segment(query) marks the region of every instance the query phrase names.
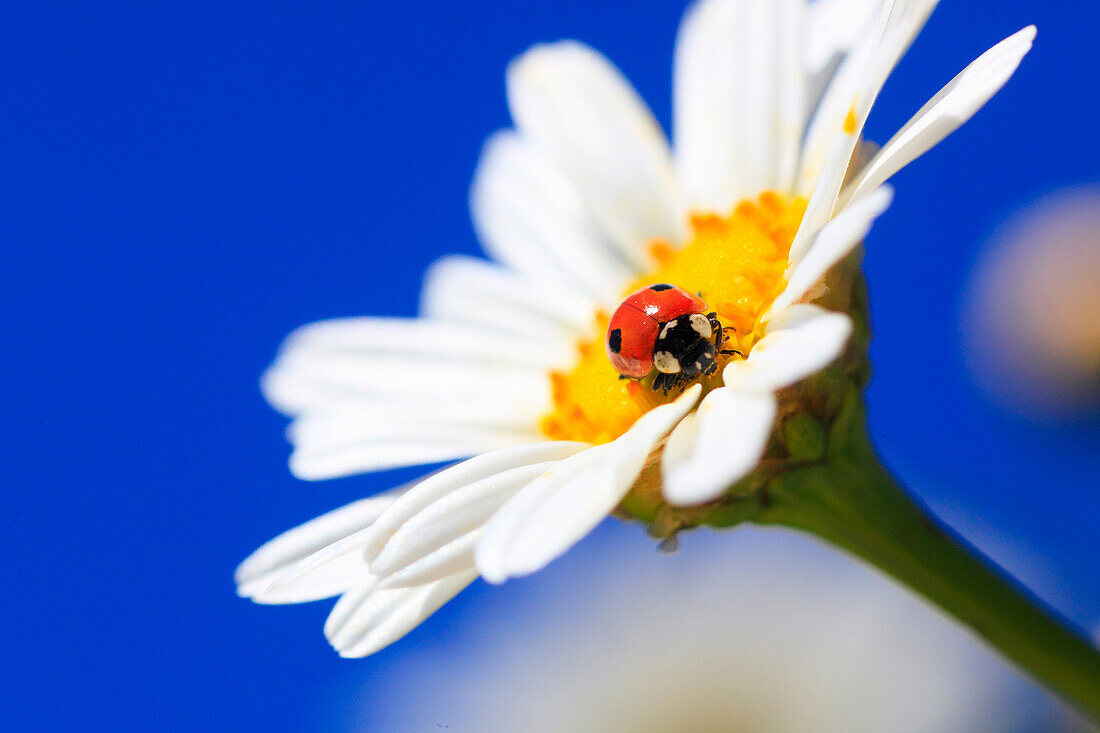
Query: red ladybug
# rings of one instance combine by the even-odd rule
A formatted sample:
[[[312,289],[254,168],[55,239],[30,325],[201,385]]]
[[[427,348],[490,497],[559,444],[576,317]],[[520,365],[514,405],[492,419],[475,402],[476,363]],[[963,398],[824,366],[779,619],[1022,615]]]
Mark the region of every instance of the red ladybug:
[[[653,379],[652,389],[666,392],[698,376],[712,374],[717,368],[716,355],[740,352],[720,350],[724,341],[723,328],[714,312],[707,313],[706,303],[700,298],[670,284],[656,284],[636,290],[622,302],[610,320],[605,348],[613,365],[623,378],[640,379],[648,376],[655,367],[658,373]]]

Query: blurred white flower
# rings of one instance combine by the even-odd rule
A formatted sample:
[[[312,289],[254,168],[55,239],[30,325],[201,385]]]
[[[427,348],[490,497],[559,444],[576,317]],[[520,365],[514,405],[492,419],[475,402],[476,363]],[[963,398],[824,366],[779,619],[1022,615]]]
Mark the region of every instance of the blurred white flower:
[[[1018,212],[994,235],[975,267],[964,300],[962,320],[964,352],[972,374],[979,385],[1005,409],[1044,419],[1064,419],[1100,413],[1100,186],[1070,189],[1052,194]]]
[[[815,306],[824,277],[857,246],[891,198],[884,181],[966,121],[1007,81],[1030,48],[1036,29],[1028,26],[982,55],[938,93],[869,161],[857,154],[864,123],[885,81],[936,5],[934,0],[810,4],[801,0],[705,0],[691,7],[681,26],[674,61],[674,127],[671,147],[641,99],[611,63],[588,47],[570,41],[535,47],[509,65],[506,90],[516,130],[497,133],[485,147],[471,193],[471,209],[483,244],[500,265],[467,258],[445,258],[428,273],[420,319],[362,318],[312,324],[292,335],[263,381],[268,400],[293,418],[291,468],[299,477],[314,479],[477,456],[396,495],[367,500],[300,527],[259,550],[238,569],[239,593],[262,602],[295,602],[342,594],[325,628],[341,655],[366,656],[399,638],[480,575],[494,583],[538,570],[565,552],[621,504],[657,448],[663,501],[681,507],[714,500],[754,469],[765,451],[779,408],[775,393],[817,373],[841,356],[853,328],[850,317]],[[627,292],[662,281],[702,293],[733,335],[742,357],[723,359],[724,370],[668,397],[620,379],[602,350],[607,315]]]
[[[468,609],[486,621],[444,641],[436,637],[386,660],[386,673],[340,699],[345,730],[451,730],[609,733],[621,731],[876,732],[1043,731],[1057,713],[1037,690],[983,649],[969,635],[902,589],[805,537],[749,528],[733,537],[695,534],[682,552],[672,558],[645,551],[637,536],[587,544],[560,566],[486,609]]]

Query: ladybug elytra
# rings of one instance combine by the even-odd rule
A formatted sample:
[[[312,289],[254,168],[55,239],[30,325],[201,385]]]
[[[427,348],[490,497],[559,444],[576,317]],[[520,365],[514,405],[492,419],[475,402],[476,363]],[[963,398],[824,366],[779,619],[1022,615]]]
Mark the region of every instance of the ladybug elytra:
[[[721,350],[725,337],[721,323],[714,312],[707,313],[707,305],[702,299],[676,286],[662,283],[644,287],[629,295],[616,310],[609,323],[606,342],[607,355],[622,378],[642,379],[657,369],[652,385],[653,390],[669,391],[694,378],[717,371],[717,354],[741,353]]]

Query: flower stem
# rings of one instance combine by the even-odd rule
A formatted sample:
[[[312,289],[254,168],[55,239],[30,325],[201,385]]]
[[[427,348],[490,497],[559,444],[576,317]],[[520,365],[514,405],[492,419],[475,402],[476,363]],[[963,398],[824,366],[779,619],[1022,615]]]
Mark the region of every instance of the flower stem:
[[[1087,638],[938,520],[896,483],[877,460],[863,427],[862,409],[856,396],[855,405],[847,404],[830,432],[828,458],[821,464],[791,471],[769,485],[765,506],[751,519],[757,523],[782,525],[812,533],[876,566],[947,611],[1032,676],[1094,718],[1100,720],[1100,653]],[[842,414],[855,409],[859,416]]]

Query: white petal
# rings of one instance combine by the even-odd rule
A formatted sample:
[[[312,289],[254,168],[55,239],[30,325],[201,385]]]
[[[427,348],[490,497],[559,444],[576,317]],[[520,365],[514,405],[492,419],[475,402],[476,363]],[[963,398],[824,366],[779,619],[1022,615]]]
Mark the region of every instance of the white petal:
[[[794,188],[796,193],[803,196],[811,196],[820,180],[835,139],[853,107],[865,69],[874,50],[878,36],[875,29],[876,23],[872,22],[861,30],[857,43],[844,58],[832,75],[808,124],[799,163],[798,176]]]
[[[329,597],[343,593],[351,588],[373,586],[378,580],[371,572],[360,551],[366,532],[364,528],[321,549],[297,563],[277,578],[256,601],[267,603],[298,603]]]
[[[811,73],[816,73],[827,67],[836,57],[844,54],[857,42],[861,33],[880,11],[883,0],[817,0],[809,4],[806,21],[805,46],[803,57],[807,68]]]
[[[479,528],[459,537],[433,552],[411,563],[383,579],[380,586],[384,588],[397,587],[409,587],[426,584],[475,567],[474,554],[476,546],[484,531]]]
[[[471,190],[471,212],[481,241],[490,255],[536,279],[545,281],[566,293],[575,291],[608,307],[616,306],[622,290],[631,277],[632,271],[592,220],[575,189],[553,164],[530,143],[507,130],[492,136],[484,147]]]
[[[289,464],[296,477],[312,480],[357,472],[434,462],[463,457],[512,445],[540,442],[546,438],[534,428],[542,410],[532,404],[503,400],[501,394],[485,395],[481,404],[444,397],[433,405],[423,399],[411,400],[406,404],[351,401],[346,406],[305,413],[289,427],[288,436],[295,448]]]
[[[892,199],[892,189],[884,186],[869,196],[847,208],[820,230],[810,244],[807,254],[788,274],[788,283],[785,289],[775,300],[762,318],[765,322],[799,300],[836,264],[850,253],[866,236],[874,220],[888,208]]]
[[[440,425],[431,430],[418,426],[401,432],[418,432],[418,435],[396,435],[385,438],[371,438],[359,442],[343,441],[331,446],[304,446],[295,450],[289,461],[290,470],[298,478],[305,480],[318,480],[410,466],[424,465],[460,459],[513,446],[520,446],[539,441],[543,437],[535,431],[479,430],[466,426],[449,426]]]
[[[572,355],[543,342],[522,335],[508,334],[478,326],[437,319],[382,317],[355,317],[316,322],[295,330],[284,342],[280,352],[299,355],[354,354],[360,353],[389,355],[411,359],[430,357],[436,360],[458,360],[491,364],[498,363],[541,368]]]
[[[343,657],[364,657],[381,649],[404,636],[477,578],[477,571],[469,570],[429,584],[412,588],[375,589],[364,596],[357,595],[352,598],[360,602],[348,612],[347,605],[340,609],[339,623],[328,623],[325,630],[330,642]]]
[[[364,556],[368,564],[377,559],[384,546],[400,527],[429,506],[452,492],[500,473],[523,466],[564,459],[586,448],[586,444],[561,441],[552,441],[504,449],[481,455],[449,468],[426,479],[409,490],[371,525],[369,538],[364,544]]]
[[[258,599],[273,581],[299,562],[327,546],[359,531],[372,523],[392,504],[404,489],[403,488],[357,501],[316,518],[284,533],[266,543],[255,551],[237,567],[235,575],[239,595]]]
[[[511,554],[518,537],[526,528],[525,524],[558,490],[578,477],[589,478],[588,485],[595,485],[593,478],[593,469],[608,456],[610,444],[591,447],[565,460],[527,486],[502,507],[487,524],[481,540],[475,550],[475,563],[485,579],[490,582],[499,583],[514,575]],[[598,513],[597,522],[605,517],[606,513]]]
[[[882,0],[817,0],[809,4],[807,16],[803,58],[807,73],[807,110],[817,111],[823,106],[823,98],[847,55],[864,41],[873,30],[883,4]],[[819,135],[807,135],[809,140],[820,140]],[[808,187],[802,185],[800,191],[812,190],[812,185]],[[819,162],[823,162],[825,153],[822,149]],[[837,101],[834,94],[834,106]]]
[[[354,588],[362,589],[376,587],[379,578],[370,572],[369,564],[364,556],[363,548],[370,535],[368,526],[323,548],[303,559],[277,578],[265,593],[264,598],[280,599],[298,597],[303,600],[325,597],[318,595],[322,590],[337,589],[327,595],[350,592]],[[271,600],[266,602],[292,602]]]
[[[799,176],[799,191],[813,190],[802,223],[791,249],[791,262],[797,264],[805,254],[810,238],[833,214],[842,185],[868,115],[887,78],[933,10],[939,0],[887,0],[876,32],[868,35],[867,41],[844,61],[833,80],[809,128]]]
[[[413,482],[392,490],[381,496],[389,499],[385,506],[378,509],[368,521],[344,525],[343,531],[328,533],[330,541],[305,555],[303,550],[295,553],[295,561],[281,563],[277,570],[267,573],[270,580],[253,600],[260,603],[298,603],[334,596],[357,586],[373,585],[376,579],[371,573],[361,550],[371,524],[406,491],[418,482]]]
[[[520,133],[537,144],[565,173],[600,226],[619,247],[624,257],[638,268],[648,267],[645,244],[656,237],[679,243],[685,235],[685,225],[677,199],[675,179],[667,145],[661,129],[631,86],[605,58],[580,43],[566,41],[535,47],[511,63],[507,72],[508,100],[512,116]]]
[[[493,330],[537,339],[557,341],[571,345],[576,338],[587,334],[592,322],[595,305],[563,294],[553,287],[485,261],[463,256],[448,256],[436,261],[427,272],[421,296],[421,315],[455,322],[474,323]]]
[[[496,583],[541,569],[585,536],[619,504],[639,475],[651,450],[693,407],[702,390],[697,383],[671,403],[655,407],[637,420],[629,430],[613,442],[588,449],[564,461],[526,486],[503,506],[488,523],[475,552],[476,565],[487,581]]]
[[[695,412],[685,418],[671,433],[662,454],[661,464],[663,495],[670,504],[677,506],[698,504],[718,498],[734,483],[750,473],[760,460],[767,445],[777,410],[776,398],[770,392],[758,393],[740,392],[727,388],[719,388],[709,393]]]
[[[723,373],[725,386],[741,391],[765,393],[787,387],[813,374],[831,363],[842,354],[852,329],[852,323],[847,315],[829,312],[814,305],[797,304],[774,316],[768,327],[766,335],[754,345],[747,359],[729,363]]]
[[[550,405],[550,388],[547,372],[552,365],[540,367],[454,361],[444,362],[430,357],[410,358],[374,353],[313,353],[293,350],[279,356],[263,377],[261,387],[271,403],[291,415],[338,406],[352,399],[371,400],[449,401],[455,395],[483,395],[487,401],[506,403],[525,415],[540,414]]]
[[[314,384],[307,396],[312,398],[308,404],[301,404],[292,412],[297,418],[288,429],[287,436],[292,443],[315,443],[373,429],[380,425],[404,426],[415,425],[431,426],[435,424],[462,425],[477,429],[491,428],[529,430],[545,412],[546,404],[537,404],[529,394],[514,395],[505,385],[482,394],[458,391],[447,394],[432,394],[350,395],[330,385]],[[264,383],[269,395],[286,394],[286,389],[277,385],[270,374]],[[307,391],[303,390],[297,394],[305,396]]]
[[[1030,49],[1036,34],[1036,27],[1030,25],[998,44],[977,59],[958,75],[915,114],[913,118],[884,146],[864,170],[860,177],[849,189],[850,199],[856,199],[886,181],[896,172],[934,146],[969,119],[1008,81]]]
[[[546,381],[547,365],[517,365],[502,363],[483,363],[435,358],[430,356],[410,357],[374,352],[332,352],[324,353],[301,350],[292,350],[279,356],[265,380],[265,388],[274,389],[284,388],[289,381],[309,382],[360,395],[435,394],[464,389],[491,392],[490,386],[498,383],[505,387],[516,380],[527,386]]]
[[[351,615],[366,599],[376,588],[376,579],[372,579],[370,583],[352,588],[341,595],[332,608],[323,627],[326,638],[331,639],[334,634],[347,623]]]
[[[479,528],[510,498],[521,488],[559,463],[555,460],[531,464],[507,470],[468,484],[442,496],[417,513],[394,532],[371,565],[371,571],[378,576],[388,576]]]
[[[381,512],[368,526],[315,552],[280,572],[266,590],[265,602],[285,602],[278,599],[315,595],[323,589],[334,587],[334,583],[342,584],[331,595],[358,583],[373,582],[374,575],[370,570],[370,562],[376,558],[381,548],[408,518],[416,518],[421,511],[454,491],[461,491],[468,486],[476,487],[463,495],[477,502],[477,487],[500,486],[497,476],[517,478],[512,466],[533,463],[539,467],[526,475],[535,474],[555,461],[583,448],[584,444],[554,442],[531,445],[489,453],[432,474],[411,485],[394,491],[413,493],[413,500],[397,507],[396,513]],[[395,500],[387,509],[397,505]]]
[[[460,393],[443,398],[431,399],[410,396],[403,400],[399,396],[353,398],[339,404],[334,403],[299,415],[288,430],[288,438],[295,444],[320,442],[334,436],[365,433],[371,430],[371,425],[420,425],[429,426],[433,424],[464,425],[473,428],[494,428],[530,429],[544,412],[526,408],[519,403]]]
[[[728,212],[742,198],[757,196],[763,190],[788,190],[792,179],[805,120],[805,83],[801,54],[804,0],[702,0],[686,13],[677,40],[674,70],[674,134],[677,169],[691,208]]]

